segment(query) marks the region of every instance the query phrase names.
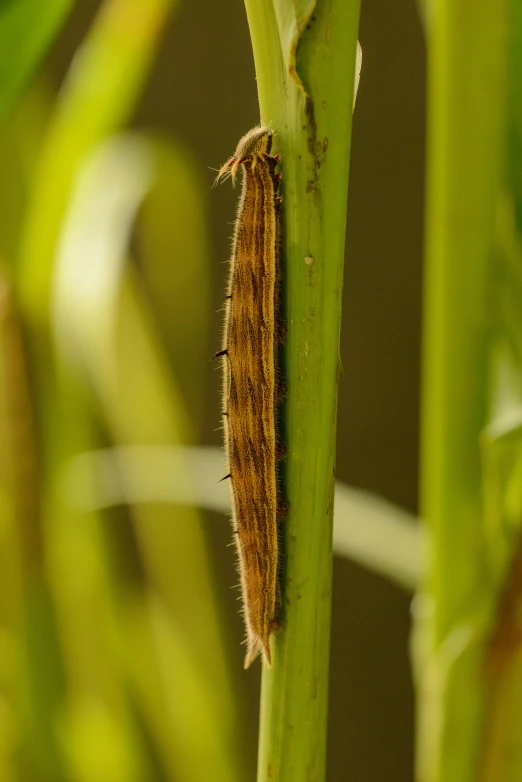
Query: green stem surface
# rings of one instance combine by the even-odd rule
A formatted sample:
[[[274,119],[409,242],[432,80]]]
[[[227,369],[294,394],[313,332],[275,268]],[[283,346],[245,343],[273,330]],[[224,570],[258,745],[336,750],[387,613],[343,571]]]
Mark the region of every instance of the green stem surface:
[[[254,52],[262,122],[274,128],[283,174],[283,211],[282,244],[284,285],[283,302],[287,331],[284,362],[288,391],[283,418],[283,433],[289,452],[284,471],[284,489],[290,510],[283,529],[283,626],[273,639],[273,669],[263,671],[258,782],[273,780],[280,782],[319,782],[325,778],[332,568],[332,535],[339,343],[355,56],[359,13],[359,0],[320,0],[315,4],[265,0],[245,0]]]

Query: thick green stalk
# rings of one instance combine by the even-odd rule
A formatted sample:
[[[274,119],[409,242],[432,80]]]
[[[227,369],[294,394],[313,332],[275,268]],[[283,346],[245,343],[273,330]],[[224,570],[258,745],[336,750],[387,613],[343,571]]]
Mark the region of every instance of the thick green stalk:
[[[325,779],[325,762],[331,598],[333,494],[340,321],[355,55],[359,12],[359,0],[320,0],[316,3],[291,4],[283,0],[246,0],[256,68],[262,121],[275,129],[277,149],[282,155],[284,211],[282,237],[284,279],[284,308],[287,330],[285,350],[285,374],[288,385],[283,431],[289,454],[285,467],[284,488],[290,510],[284,525],[284,623],[273,643],[273,669],[263,669],[260,745],[258,779],[283,782],[318,781]]]
[[[495,211],[501,181],[506,64],[506,0],[479,0],[471,7],[461,0],[436,0],[430,24],[429,68],[429,125],[422,459],[422,515],[428,522],[432,545],[428,589],[428,620],[424,631],[422,655],[418,660],[420,677],[419,781],[462,782],[476,780],[484,701],[483,643],[492,599],[484,542],[482,488],[479,437],[486,422],[488,405],[488,297],[495,238]]]

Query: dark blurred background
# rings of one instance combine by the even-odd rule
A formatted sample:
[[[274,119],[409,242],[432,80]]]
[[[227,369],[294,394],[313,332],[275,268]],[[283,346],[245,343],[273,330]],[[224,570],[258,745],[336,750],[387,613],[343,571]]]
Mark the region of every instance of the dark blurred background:
[[[348,216],[341,356],[344,370],[339,392],[337,475],[342,481],[377,493],[416,513],[417,491],[418,409],[424,154],[425,51],[423,33],[414,0],[363,0],[359,36],[363,50],[363,65],[354,123]],[[209,352],[220,343],[222,324],[221,308],[236,194],[230,187],[211,190],[215,169],[230,155],[239,136],[259,121],[254,69],[244,6],[240,0],[192,0],[182,3],[168,29],[134,120],[134,126],[159,128],[193,149],[207,182],[214,273],[213,286],[213,321]],[[335,559],[329,735],[328,781],[407,782],[413,778],[413,694],[408,656],[410,595],[346,560]],[[259,667],[242,672],[242,622],[237,613],[234,552],[229,546],[231,530],[222,516],[208,514],[208,527],[222,598],[227,604],[231,624],[229,649],[238,673],[237,686],[244,689],[244,707],[253,780],[255,768]],[[99,4],[93,0],[80,0],[45,64],[49,79],[58,86]],[[219,418],[220,378],[209,364],[201,443],[220,445]]]

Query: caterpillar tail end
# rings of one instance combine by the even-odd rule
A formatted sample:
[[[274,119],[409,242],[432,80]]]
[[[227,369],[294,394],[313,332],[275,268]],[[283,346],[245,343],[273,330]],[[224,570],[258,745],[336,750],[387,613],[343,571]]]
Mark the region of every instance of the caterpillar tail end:
[[[264,639],[256,635],[257,636],[251,636],[248,640],[248,647],[244,664],[244,669],[248,669],[252,663],[257,657],[259,653],[262,653],[265,662],[268,668],[272,667],[270,644],[270,635],[267,635]]]

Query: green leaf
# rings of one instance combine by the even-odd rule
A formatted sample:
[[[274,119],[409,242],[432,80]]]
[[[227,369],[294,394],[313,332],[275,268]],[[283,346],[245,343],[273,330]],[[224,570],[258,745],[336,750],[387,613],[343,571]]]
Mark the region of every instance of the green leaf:
[[[102,6],[70,69],[49,123],[38,163],[35,167],[33,193],[20,243],[20,269],[19,284],[23,310],[33,323],[45,323],[48,316],[50,280],[62,223],[78,169],[95,146],[127,121],[147,77],[160,35],[177,4],[176,0],[128,0],[124,3],[114,0],[108,0]]]
[[[126,263],[137,210],[163,181],[164,174],[170,174],[172,186],[157,193],[155,199],[168,198],[170,206],[180,200],[182,188],[186,198],[184,215],[187,234],[198,232],[201,209],[192,165],[178,148],[137,133],[114,137],[95,149],[79,173],[64,226],[53,288],[53,318],[59,357],[67,371],[89,379],[103,410],[108,434],[120,449],[134,443],[148,448],[171,446],[190,437],[190,423],[176,379],[170,374],[161,339],[137,275]],[[139,639],[135,621],[129,625],[135,650],[129,657],[137,704],[158,752],[176,776],[188,782],[210,778],[232,782],[245,777],[237,765],[236,741],[242,730],[236,720],[211,572],[201,519],[194,508],[137,502],[129,512],[142,555],[143,576],[151,591],[148,599],[131,598],[142,633],[149,637]],[[189,244],[178,235],[178,263],[187,266],[179,281],[179,300],[185,304],[205,290],[201,277],[208,276],[208,256],[194,243],[190,255]],[[199,363],[203,364],[199,325],[185,319],[184,341],[198,351]],[[178,473],[186,487],[189,483],[186,464],[178,463]],[[152,659],[141,656],[148,644],[154,649]],[[199,751],[201,730],[205,736],[206,752]],[[141,684],[145,675],[152,692]]]
[[[72,5],[72,0],[8,0],[4,0],[0,5],[0,123],[5,119],[17,99],[60,28]]]
[[[466,3],[449,0],[434,0],[429,31],[428,133],[423,405],[421,464],[421,515],[427,521],[431,556],[425,596],[418,602],[416,650],[419,707],[418,782],[469,782],[486,779],[479,772],[483,761],[488,689],[484,663],[495,595],[490,540],[485,530],[485,489],[488,497],[499,496],[489,485],[488,464],[482,460],[481,439],[491,414],[493,388],[492,351],[493,346],[492,283],[497,242],[498,204],[503,187],[508,60],[506,42],[509,25],[507,0],[495,3],[479,0],[469,15]]]

